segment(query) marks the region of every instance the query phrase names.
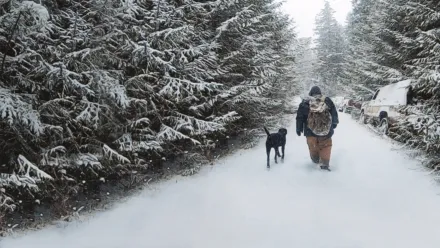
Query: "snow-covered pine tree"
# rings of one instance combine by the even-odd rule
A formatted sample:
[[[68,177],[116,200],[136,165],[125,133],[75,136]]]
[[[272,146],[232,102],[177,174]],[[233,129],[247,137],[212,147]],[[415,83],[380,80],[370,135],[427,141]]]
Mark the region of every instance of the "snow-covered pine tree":
[[[37,183],[44,178],[52,179],[49,175],[32,163],[39,157],[39,144],[42,140],[45,133],[51,131],[51,126],[44,124],[39,113],[36,109],[37,93],[40,87],[29,75],[34,69],[41,57],[33,48],[36,43],[33,39],[37,34],[44,36],[50,31],[48,10],[40,4],[30,1],[10,2],[10,5],[7,12],[0,16],[0,41],[2,45],[0,50],[2,58],[0,76],[0,147],[3,151],[0,156],[0,185],[6,193],[8,187],[20,188],[25,191],[37,188]],[[5,202],[13,201],[13,198],[4,196],[2,191],[2,197]]]
[[[439,40],[438,29],[439,14],[440,10],[438,4],[428,1],[417,0],[405,1],[384,1],[378,2],[366,0],[355,1],[353,12],[350,16],[350,22],[348,35],[350,43],[352,71],[359,71],[353,79],[357,78],[361,85],[372,88],[392,82],[408,78],[413,79],[413,92],[417,105],[412,105],[400,110],[406,117],[390,129],[390,136],[397,140],[405,143],[411,147],[424,150],[435,157],[438,156],[440,144],[438,129],[440,123],[437,121],[438,109],[438,95],[435,90],[438,86],[438,68],[437,64]],[[437,168],[439,163],[437,158],[432,161],[431,166]]]
[[[101,162],[114,160],[115,153],[110,156],[109,149],[104,143],[116,126],[121,126],[126,118],[120,118],[128,103],[125,90],[119,82],[120,74],[117,67],[109,57],[109,52],[97,42],[92,31],[94,24],[98,32],[100,21],[96,13],[105,1],[99,2],[71,1],[59,7],[56,2],[44,1],[45,5],[31,1],[14,1],[9,12],[0,18],[2,34],[9,43],[14,45],[14,53],[4,54],[4,69],[1,73],[2,83],[2,125],[8,125],[0,131],[5,138],[1,148],[9,151],[2,154],[0,163],[7,166],[2,166],[2,177],[8,184],[1,182],[4,187],[14,188],[14,192],[18,192],[28,184],[33,189],[38,189],[39,177],[43,174],[58,181],[44,189],[51,191],[51,187],[63,182],[71,182],[79,179],[73,171],[83,170],[87,172],[103,168]],[[30,175],[28,171],[25,175],[26,179],[22,181],[21,169],[24,165],[51,173],[51,176],[39,171]],[[38,196],[23,189],[22,198]],[[122,164],[128,161],[117,155]],[[104,14],[106,21],[115,21]],[[105,131],[108,126],[114,127]],[[39,192],[44,196],[45,192]]]
[[[0,149],[7,152],[0,154],[1,177],[0,208],[12,210],[16,191],[35,203],[34,197],[48,197],[57,202],[57,195],[67,196],[67,188],[72,187],[77,193],[79,183],[86,185],[91,181],[105,181],[109,173],[116,177],[135,166],[147,168],[155,157],[181,152],[175,148],[195,143],[201,150],[214,145],[209,135],[240,130],[230,123],[241,119],[240,127],[261,127],[260,117],[275,121],[281,104],[295,87],[291,85],[293,60],[295,37],[288,18],[278,13],[278,4],[271,0],[247,1],[209,0],[153,0],[141,1],[131,0],[17,1],[8,2],[8,8],[2,8],[0,14],[0,53],[2,61],[0,76]],[[38,194],[24,193],[27,189],[17,187],[17,181],[36,190],[42,183],[50,181]],[[189,152],[188,160],[201,157]]]
[[[206,134],[224,130],[227,123],[235,120],[237,118],[228,118],[223,124],[206,118],[211,117],[219,117],[223,113],[213,113],[214,105],[221,97],[220,93],[224,90],[224,86],[216,81],[216,77],[222,73],[217,63],[217,56],[215,52],[215,43],[210,42],[211,33],[206,24],[209,19],[209,9],[213,3],[209,1],[199,2],[190,0],[177,2],[157,0],[138,5],[145,15],[146,22],[142,25],[144,35],[133,38],[131,57],[131,62],[135,68],[143,68],[134,75],[127,79],[125,84],[136,108],[135,112],[136,118],[147,118],[151,120],[151,128],[143,131],[139,130],[135,133],[127,133],[123,135],[122,140],[134,144],[133,150],[140,148],[145,151],[161,149],[159,144],[172,142],[176,140],[186,139],[195,144],[200,144],[196,137]]]
[[[418,53],[413,49],[417,47],[417,43],[411,36],[411,32],[405,30],[409,27],[405,17],[406,13],[402,12],[402,5],[407,1],[380,1],[361,0],[354,2],[353,12],[349,17],[349,24],[347,28],[347,34],[349,42],[350,71],[352,72],[348,81],[358,82],[352,85],[359,90],[366,89],[366,93],[371,96],[375,89],[381,86],[407,78],[409,76],[408,71],[403,68],[406,61]]]
[[[307,96],[311,87],[315,84],[317,79],[315,75],[315,69],[317,65],[317,60],[316,51],[312,47],[312,38],[308,37],[306,38],[300,38],[298,46],[296,47],[297,51],[296,64],[295,62],[294,72],[296,77],[295,80],[300,85],[300,89],[299,93],[303,96]]]
[[[300,90],[299,83],[296,79],[295,60],[298,55],[298,48],[299,44],[296,38],[296,35],[293,29],[293,21],[287,15],[283,15],[278,11],[274,14],[279,18],[273,19],[274,23],[272,25],[272,47],[273,51],[276,55],[274,59],[275,63],[276,80],[271,92],[270,98],[278,99],[282,99],[282,109],[287,111],[287,113],[291,113],[292,110],[291,101],[294,95],[297,95]],[[274,110],[273,114],[278,114],[280,120],[285,113],[278,110]]]
[[[278,11],[279,4],[270,0],[246,1],[238,1],[220,0],[214,9],[211,24],[216,30],[215,38],[218,45],[218,53],[222,67],[227,71],[222,78],[225,85],[232,86],[228,92],[230,98],[223,105],[228,108],[235,110],[243,117],[242,124],[254,128],[261,128],[261,121],[275,121],[276,115],[268,115],[271,109],[282,109],[282,101],[285,96],[276,95],[290,83],[294,83],[288,72],[292,70],[293,62],[292,50],[295,35],[291,28],[289,19]]]
[[[375,49],[375,44],[383,42],[378,37],[380,22],[382,15],[379,2],[368,0],[359,0],[352,2],[353,9],[351,13],[348,17],[348,23],[346,28],[347,46],[347,50],[346,57],[347,65],[346,69],[347,73],[347,77],[344,82],[348,87],[348,93],[355,97],[362,97],[369,100],[373,95],[376,88],[385,83],[380,68],[386,68],[377,63],[378,56]]]
[[[440,19],[439,15],[440,11],[438,4],[427,1],[411,0],[413,1],[399,1],[389,5],[390,13],[395,16],[388,24],[387,40],[389,44],[394,44],[399,55],[389,56],[400,65],[400,69],[405,76],[414,80],[414,95],[418,104],[415,106],[409,106],[401,111],[408,117],[403,120],[395,127],[390,130],[390,134],[393,138],[406,143],[412,147],[422,149],[435,156],[436,158],[431,166],[438,168],[438,153],[440,150],[440,133],[438,132],[440,125],[437,117],[439,113],[439,106],[438,101],[440,96],[435,89],[438,87],[438,59],[439,51],[437,48],[440,42],[438,31],[440,27],[438,23]]]
[[[316,37],[316,52],[318,59],[318,64],[315,71],[318,76],[318,85],[322,86],[328,94],[333,95],[335,91],[342,83],[345,77],[345,40],[342,26],[338,23],[334,16],[334,11],[331,7],[329,2],[325,1],[324,7],[316,17],[315,23],[316,27],[315,31]]]

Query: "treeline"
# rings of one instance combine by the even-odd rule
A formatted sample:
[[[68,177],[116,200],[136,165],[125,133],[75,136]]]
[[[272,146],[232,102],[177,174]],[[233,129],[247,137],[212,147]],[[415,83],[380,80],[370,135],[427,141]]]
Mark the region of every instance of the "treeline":
[[[406,144],[410,147],[423,150],[434,157],[429,166],[436,169],[439,165],[440,139],[440,121],[439,117],[440,111],[439,71],[440,39],[440,5],[438,1],[416,0],[405,1],[395,0],[376,1],[372,0],[358,0],[353,2],[353,10],[349,17],[346,33],[348,51],[347,55],[347,77],[346,84],[356,89],[357,93],[366,96],[369,100],[372,95],[367,89],[374,90],[381,86],[407,79],[411,79],[414,92],[414,105],[408,106],[400,110],[406,117],[389,130],[389,135],[393,138]]]
[[[202,160],[201,151],[213,148],[218,140],[242,130],[254,137],[263,124],[272,125],[287,107],[286,98],[295,91],[293,65],[296,40],[290,19],[279,11],[280,4],[272,0],[57,0],[26,1],[0,1],[0,174],[0,220],[8,212],[43,203],[58,203],[81,192],[90,181],[105,183],[108,178],[116,179],[135,170],[147,171],[161,169],[161,160],[180,155],[190,160]]]

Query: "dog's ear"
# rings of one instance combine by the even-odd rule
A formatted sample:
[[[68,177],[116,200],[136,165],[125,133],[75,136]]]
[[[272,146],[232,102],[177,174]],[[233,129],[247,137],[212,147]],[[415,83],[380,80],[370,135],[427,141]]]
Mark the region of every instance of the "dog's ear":
[[[287,135],[287,129],[285,128],[280,128],[278,132],[283,134],[286,135]]]

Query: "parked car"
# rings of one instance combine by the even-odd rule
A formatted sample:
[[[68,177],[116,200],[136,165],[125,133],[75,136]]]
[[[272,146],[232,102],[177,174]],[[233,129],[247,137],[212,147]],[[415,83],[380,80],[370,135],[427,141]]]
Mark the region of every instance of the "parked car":
[[[350,99],[345,99],[341,105],[340,104],[339,110],[340,112],[349,113],[351,112],[352,106],[350,106],[350,103],[353,101]]]
[[[339,106],[338,111],[341,112],[347,113],[351,113],[354,108],[359,109],[361,109],[362,104],[361,103],[361,102],[356,101],[352,99],[345,99],[342,104]]]
[[[343,112],[343,108],[345,104],[346,101],[348,101],[344,99],[339,105],[338,103],[338,110],[339,112]]]
[[[365,102],[361,108],[360,121],[366,124],[370,122],[374,124],[384,134],[388,132],[389,125],[393,123],[403,116],[397,111],[401,107],[412,103],[412,93],[411,80],[406,80],[388,85],[378,89],[375,93],[370,101]]]
[[[344,96],[334,96],[336,97],[331,97],[331,98],[335,105],[336,106],[339,108],[343,102],[345,98]]]

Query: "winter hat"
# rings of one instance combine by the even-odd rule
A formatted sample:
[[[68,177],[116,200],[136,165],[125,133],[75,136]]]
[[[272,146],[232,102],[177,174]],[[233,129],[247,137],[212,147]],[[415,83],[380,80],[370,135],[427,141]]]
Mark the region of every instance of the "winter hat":
[[[313,86],[310,91],[309,94],[309,96],[320,95],[321,95],[321,91],[319,87],[317,86]]]

